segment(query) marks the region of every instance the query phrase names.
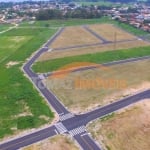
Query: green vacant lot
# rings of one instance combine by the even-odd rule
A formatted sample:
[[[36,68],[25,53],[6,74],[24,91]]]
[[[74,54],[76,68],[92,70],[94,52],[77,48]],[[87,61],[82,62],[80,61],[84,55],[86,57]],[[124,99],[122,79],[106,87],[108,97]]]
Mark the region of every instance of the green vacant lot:
[[[18,49],[21,45],[26,43],[28,40],[32,38],[32,36],[12,36],[14,37],[8,36],[1,36],[0,39],[0,62],[4,61],[6,59]]]
[[[21,68],[26,59],[36,50],[52,35],[56,32],[56,30],[44,29],[32,29],[13,29],[10,31],[6,32],[0,36],[0,138],[4,137],[11,134],[18,133],[18,130],[29,128],[34,128],[39,126],[52,120],[54,116],[52,112],[46,103],[41,97],[27,78],[23,74]]]

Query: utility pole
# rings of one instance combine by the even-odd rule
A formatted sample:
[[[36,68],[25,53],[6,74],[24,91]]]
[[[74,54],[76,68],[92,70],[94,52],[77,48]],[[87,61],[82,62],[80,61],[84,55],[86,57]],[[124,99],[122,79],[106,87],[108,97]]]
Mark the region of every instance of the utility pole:
[[[117,45],[117,32],[115,30],[114,35],[114,50],[116,50],[116,45],[117,47],[116,43]]]

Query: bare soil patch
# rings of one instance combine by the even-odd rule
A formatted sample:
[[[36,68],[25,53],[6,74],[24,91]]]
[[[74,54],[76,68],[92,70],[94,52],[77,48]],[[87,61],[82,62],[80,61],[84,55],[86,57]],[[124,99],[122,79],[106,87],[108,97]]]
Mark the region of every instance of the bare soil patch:
[[[137,37],[133,35],[131,35],[131,34],[124,31],[116,27],[112,24],[96,24],[94,25],[90,25],[89,28],[104,38],[110,41],[116,41],[127,40],[136,39]]]
[[[11,68],[9,67],[14,66],[20,63],[20,62],[15,61],[11,61],[7,63],[6,66],[7,68]]]
[[[15,37],[11,38],[12,41],[18,43],[23,41],[27,38],[24,36],[13,36]]]
[[[79,27],[66,27],[59,37],[54,41],[50,47],[50,48],[54,49],[52,48],[61,48],[71,46],[80,45],[87,44],[100,43],[101,41],[84,29],[85,28]]]

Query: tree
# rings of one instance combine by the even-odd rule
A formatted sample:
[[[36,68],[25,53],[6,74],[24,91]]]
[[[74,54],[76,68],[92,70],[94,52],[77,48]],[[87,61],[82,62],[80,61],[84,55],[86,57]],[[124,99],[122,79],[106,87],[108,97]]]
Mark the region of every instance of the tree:
[[[49,9],[45,10],[40,10],[36,15],[36,19],[39,20],[43,20],[56,19],[61,19],[62,17],[62,12],[59,10],[55,9],[51,10],[53,9]]]

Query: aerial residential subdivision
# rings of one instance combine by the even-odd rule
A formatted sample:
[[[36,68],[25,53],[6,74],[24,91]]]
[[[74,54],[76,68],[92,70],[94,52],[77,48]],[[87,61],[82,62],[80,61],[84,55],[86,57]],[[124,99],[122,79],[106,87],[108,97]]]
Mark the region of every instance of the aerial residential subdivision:
[[[0,3],[0,103],[0,150],[101,150],[150,150],[150,61],[150,0],[101,0],[95,1],[61,0],[56,1],[50,0],[41,1],[35,0],[31,1],[15,0],[1,0]]]

